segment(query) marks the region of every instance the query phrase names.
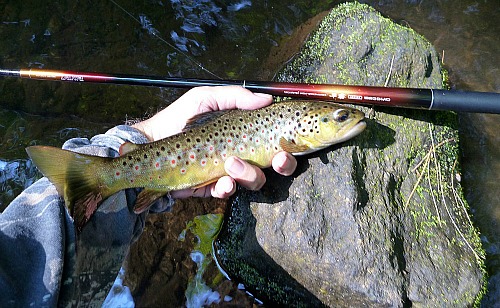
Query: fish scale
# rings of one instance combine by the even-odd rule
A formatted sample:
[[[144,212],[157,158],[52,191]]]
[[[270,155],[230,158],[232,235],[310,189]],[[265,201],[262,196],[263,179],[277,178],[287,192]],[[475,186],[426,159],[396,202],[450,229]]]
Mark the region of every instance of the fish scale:
[[[143,191],[138,195],[134,210],[138,212],[144,211],[149,205],[168,191],[200,187],[215,181],[225,175],[224,162],[231,156],[237,156],[246,161],[262,168],[269,167],[275,154],[281,151],[286,151],[296,155],[306,154],[348,139],[360,133],[365,127],[364,114],[355,109],[327,102],[297,101],[284,101],[256,110],[234,110],[205,113],[192,118],[181,133],[155,142],[144,144],[124,143],[120,149],[120,158],[107,158],[88,156],[50,147],[36,146],[27,148],[28,153],[41,172],[53,182],[61,195],[65,196],[65,201],[79,228],[83,227],[102,200],[122,189],[137,187],[144,187]]]

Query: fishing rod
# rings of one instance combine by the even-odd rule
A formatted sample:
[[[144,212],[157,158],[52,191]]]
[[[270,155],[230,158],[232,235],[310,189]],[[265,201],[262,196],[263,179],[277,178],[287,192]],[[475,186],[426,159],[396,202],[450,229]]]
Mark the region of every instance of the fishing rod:
[[[103,83],[162,87],[189,88],[201,86],[223,86],[234,85],[241,86],[254,92],[264,93],[273,95],[303,99],[324,100],[345,103],[406,108],[434,110],[447,110],[463,112],[490,113],[500,114],[500,93],[410,88],[398,88],[367,86],[320,84],[276,82],[268,81],[222,80],[183,78],[165,78],[152,76],[109,74],[90,72],[80,72],[33,69],[24,69],[16,70],[0,69],[0,76],[83,83]]]

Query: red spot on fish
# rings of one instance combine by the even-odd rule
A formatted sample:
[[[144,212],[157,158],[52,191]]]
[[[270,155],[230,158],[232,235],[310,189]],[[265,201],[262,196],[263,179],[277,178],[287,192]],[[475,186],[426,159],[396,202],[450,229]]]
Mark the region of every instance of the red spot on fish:
[[[272,135],[269,139],[270,140],[272,141],[273,139]]]
[[[231,139],[227,139],[227,142],[230,143],[233,141]]]
[[[116,176],[120,176],[121,173],[118,171],[116,172]]]
[[[192,154],[188,157],[192,160],[196,159],[195,158],[195,155],[193,154]]]
[[[183,167],[180,171],[181,174],[185,174],[187,170],[184,168]]]
[[[139,170],[139,166],[137,164],[134,168],[136,171]]]
[[[204,166],[206,165],[207,161],[203,159],[201,161],[201,165]]]
[[[156,162],[155,167],[158,168],[160,167],[160,163],[158,162]]]
[[[176,160],[174,159],[172,159],[171,162],[172,165],[175,165],[176,164]]]

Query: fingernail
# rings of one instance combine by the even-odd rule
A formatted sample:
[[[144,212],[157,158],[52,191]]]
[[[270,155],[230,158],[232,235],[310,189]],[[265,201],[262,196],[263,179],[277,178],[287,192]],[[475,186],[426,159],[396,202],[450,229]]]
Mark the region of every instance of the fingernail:
[[[226,163],[226,168],[231,174],[235,175],[239,175],[243,173],[244,169],[244,164],[238,159],[234,157],[230,157]]]
[[[289,158],[285,155],[280,155],[276,157],[276,163],[280,168],[284,168],[286,163],[288,159]]]

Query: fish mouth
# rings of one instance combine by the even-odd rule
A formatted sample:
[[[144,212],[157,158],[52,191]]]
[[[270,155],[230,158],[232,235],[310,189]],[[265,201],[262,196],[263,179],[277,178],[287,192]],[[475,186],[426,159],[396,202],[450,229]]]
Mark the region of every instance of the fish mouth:
[[[366,127],[366,123],[365,122],[361,120],[348,131],[347,133],[337,140],[338,143],[343,142],[352,138],[356,136],[362,132]]]

